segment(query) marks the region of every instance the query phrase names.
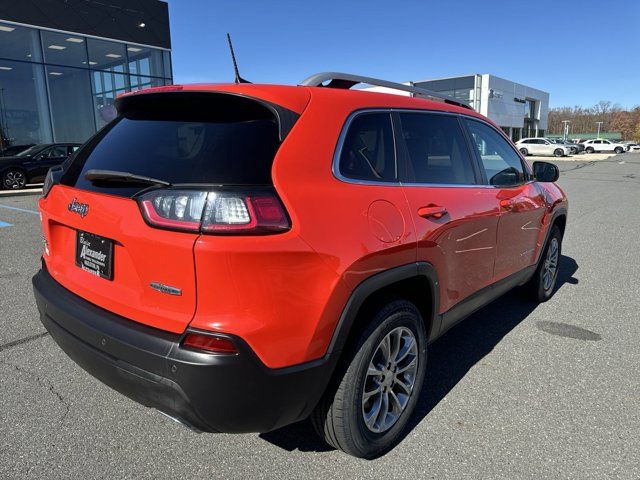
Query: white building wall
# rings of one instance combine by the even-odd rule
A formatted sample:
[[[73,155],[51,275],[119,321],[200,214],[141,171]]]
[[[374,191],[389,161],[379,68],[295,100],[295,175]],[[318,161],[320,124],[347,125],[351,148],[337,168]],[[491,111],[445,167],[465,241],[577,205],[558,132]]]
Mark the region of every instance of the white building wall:
[[[366,87],[358,90],[370,92],[383,93],[394,94],[402,96],[410,96],[410,92],[403,91],[390,88],[386,87],[372,86],[370,87]],[[403,84],[408,85],[408,82]]]
[[[499,126],[514,129],[523,129],[526,104],[515,100],[516,98],[523,100],[535,100],[536,104],[535,117],[538,129],[547,130],[548,125],[549,93],[489,74],[476,75],[476,89],[471,93],[472,106],[474,95],[477,90],[477,82],[481,82],[480,95],[479,112],[490,119]],[[389,88],[372,86],[361,90],[409,96],[410,93]],[[406,86],[410,82],[404,82]]]

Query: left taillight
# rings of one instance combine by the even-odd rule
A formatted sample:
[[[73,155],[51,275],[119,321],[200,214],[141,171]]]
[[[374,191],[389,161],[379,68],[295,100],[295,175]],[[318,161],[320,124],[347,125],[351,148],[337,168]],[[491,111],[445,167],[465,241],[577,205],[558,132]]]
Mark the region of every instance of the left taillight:
[[[228,189],[208,190],[196,190],[158,189],[146,193],[137,198],[140,209],[147,223],[153,227],[184,231],[199,232],[210,234],[251,235],[283,232],[290,228],[290,221],[283,206],[274,191],[265,189],[253,190],[232,190]]]

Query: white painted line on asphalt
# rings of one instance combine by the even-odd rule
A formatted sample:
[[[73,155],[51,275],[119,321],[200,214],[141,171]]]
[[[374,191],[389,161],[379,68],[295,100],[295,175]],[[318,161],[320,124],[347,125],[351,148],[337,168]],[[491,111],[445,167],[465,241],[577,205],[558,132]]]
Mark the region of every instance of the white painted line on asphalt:
[[[9,206],[0,204],[0,208],[4,208],[6,209],[18,211],[31,214],[38,215],[39,215],[39,212],[31,210],[24,209],[16,207]]]
[[[11,224],[6,222],[0,221],[0,228],[9,227],[13,225]]]

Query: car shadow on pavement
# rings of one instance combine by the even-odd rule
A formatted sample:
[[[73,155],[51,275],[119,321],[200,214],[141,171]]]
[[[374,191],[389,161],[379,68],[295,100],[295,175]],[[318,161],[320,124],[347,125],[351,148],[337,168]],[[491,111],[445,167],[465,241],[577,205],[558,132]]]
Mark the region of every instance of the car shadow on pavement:
[[[524,297],[520,291],[514,290],[484,307],[454,327],[429,347],[427,373],[421,394],[414,413],[403,434],[403,438],[407,436],[455,386],[475,364],[482,360],[506,335],[529,315],[539,304]],[[323,452],[333,450],[316,435],[310,422],[305,420],[259,436],[263,439],[288,451],[298,450],[303,451]],[[566,283],[577,284],[579,280],[573,276],[579,267],[573,258],[561,255],[556,291]]]

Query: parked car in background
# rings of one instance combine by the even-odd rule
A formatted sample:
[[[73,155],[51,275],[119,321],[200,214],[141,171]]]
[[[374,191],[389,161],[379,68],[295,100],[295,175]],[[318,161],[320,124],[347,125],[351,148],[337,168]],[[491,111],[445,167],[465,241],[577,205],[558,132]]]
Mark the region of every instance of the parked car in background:
[[[551,139],[549,140],[556,144],[568,146],[571,150],[572,155],[573,154],[577,154],[585,151],[586,146],[585,148],[584,144],[580,143],[574,143],[567,140],[557,139]]]
[[[525,138],[518,141],[516,145],[521,153],[526,156],[531,155],[552,156],[561,157],[566,156],[572,153],[572,149],[568,146],[554,143],[547,138],[539,137],[537,138]]]
[[[584,142],[586,153],[603,152],[615,152],[616,154],[620,154],[626,151],[626,147],[621,143],[615,143],[605,139],[592,139]]]
[[[440,94],[409,86],[346,74],[317,74],[295,86],[240,84],[159,87],[117,97],[117,118],[86,143],[70,161],[49,171],[39,204],[44,241],[41,269],[32,281],[41,319],[51,336],[73,360],[107,385],[202,432],[268,432],[311,416],[313,427],[330,445],[358,457],[375,458],[399,442],[419,400],[426,369],[428,344],[478,308],[519,285],[537,303],[550,299],[558,275],[568,199],[556,184],[559,168],[549,162],[526,162],[500,127],[456,99],[426,100]],[[387,86],[425,96],[420,98],[347,89],[358,83]],[[107,430],[113,417],[103,416]]]
[[[61,164],[81,145],[76,143],[57,143],[53,144],[44,144],[34,145],[13,156],[8,156],[0,157],[0,178],[2,182],[2,188],[15,190],[24,188],[29,183],[42,183],[49,169],[50,168]]]
[[[625,151],[629,151],[634,150],[634,147],[639,147],[635,149],[637,149],[640,148],[636,142],[630,141],[624,141],[626,142],[621,142],[625,147]]]
[[[5,147],[0,149],[0,157],[9,156],[14,156],[29,148],[35,144],[23,144],[21,145],[14,145]]]
[[[640,150],[640,144],[636,143],[631,143],[627,145],[629,146],[628,151],[636,151]]]

